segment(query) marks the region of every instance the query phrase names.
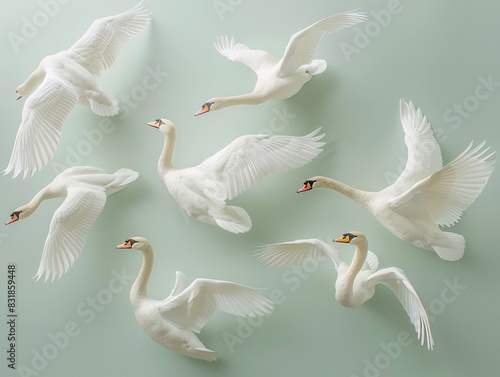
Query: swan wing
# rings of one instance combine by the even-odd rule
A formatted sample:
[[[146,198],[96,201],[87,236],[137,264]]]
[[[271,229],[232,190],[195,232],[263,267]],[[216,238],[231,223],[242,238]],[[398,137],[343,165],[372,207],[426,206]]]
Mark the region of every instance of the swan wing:
[[[23,179],[30,173],[32,174],[45,166],[55,153],[59,143],[63,124],[68,115],[78,102],[79,95],[75,87],[52,72],[47,73],[42,83],[26,101],[23,108],[22,119],[14,144],[10,160],[8,165],[4,172],[6,174],[13,170],[14,178],[24,171]]]
[[[274,66],[278,63],[278,59],[266,51],[258,50],[253,50],[241,43],[236,43],[233,37],[229,38],[226,36],[218,36],[214,44],[215,47],[220,54],[226,57],[230,60],[242,63],[246,65],[254,71],[257,72],[264,66]]]
[[[337,271],[343,261],[338,251],[335,247],[324,242],[318,239],[300,239],[293,241],[264,245],[257,255],[258,261],[267,267],[290,267],[302,265],[313,259],[320,259],[329,256],[334,263]]]
[[[493,170],[496,159],[487,159],[493,154],[485,155],[489,148],[481,150],[485,142],[473,148],[472,143],[468,146],[464,152],[444,167],[419,182],[389,203],[391,208],[397,212],[409,218],[421,220],[431,220],[440,225],[451,226],[460,219],[463,212],[474,201],[484,188]]]
[[[176,296],[178,295],[188,287],[191,283],[191,282],[187,277],[186,275],[179,271],[176,271],[176,281],[174,287],[171,292],[169,296],[169,297]]]
[[[404,192],[416,182],[427,177],[442,167],[442,162],[441,149],[435,138],[429,121],[423,114],[420,108],[416,108],[411,101],[406,103],[404,99],[400,99],[400,113],[401,121],[405,135],[405,140],[408,150],[407,164],[404,170],[393,186],[400,193]]]
[[[80,57],[77,61],[88,69],[95,77],[99,77],[102,73],[107,71],[114,63],[119,53],[130,37],[142,31],[149,22],[151,17],[151,13],[149,0],[142,0],[137,6],[120,14],[95,20],[85,34],[68,50],[75,53]]]
[[[107,195],[110,195],[136,179],[138,173],[125,168],[119,170],[113,174],[109,174],[103,169],[91,166],[76,166],[68,168],[58,175],[58,178],[66,180],[66,184],[70,184],[81,187],[85,186],[90,189],[95,189],[99,187],[105,190]]]
[[[227,193],[220,181],[217,181],[211,171],[205,171],[196,167],[184,169],[177,171],[178,177],[178,182],[192,193],[200,197],[209,201],[218,208],[222,208],[226,206],[225,200],[227,199]]]
[[[107,174],[105,170],[104,169],[92,166],[74,166],[66,169],[59,175],[62,176],[79,176],[84,175],[103,174]]]
[[[280,66],[279,73],[281,77],[295,74],[302,65],[311,63],[315,51],[321,38],[325,32],[334,32],[346,27],[352,26],[358,23],[363,22],[367,19],[365,15],[361,13],[351,11],[334,15],[323,19],[296,33],[292,36],[285,50],[285,52],[280,62]]]
[[[249,135],[240,137],[223,149],[200,164],[197,168],[207,174],[211,174],[214,180],[223,184],[228,199],[232,199],[247,189],[272,173],[286,171],[298,168],[308,163],[322,151],[320,147],[325,144],[319,141],[325,134],[318,135],[320,129],[307,135],[298,137],[281,135]]]
[[[385,284],[390,287],[400,302],[407,313],[416,330],[418,337],[421,341],[422,346],[427,338],[427,349],[433,349],[434,344],[428,317],[424,307],[418,295],[403,270],[395,267],[391,267],[376,272],[367,279],[366,284],[368,287],[372,287],[379,283]]]
[[[106,196],[104,189],[100,190],[95,190],[84,187],[69,187],[67,196],[63,203],[55,212],[51,222],[48,236],[45,243],[40,265],[37,273],[35,277],[37,281],[42,277],[45,283],[51,276],[53,281],[56,277],[59,278],[72,266],[82,249],[86,238],[92,226],[104,207],[106,200]]]
[[[257,315],[263,315],[272,311],[272,305],[271,301],[262,295],[258,290],[235,283],[209,279],[196,279],[185,289],[178,295],[174,297],[170,297],[163,301],[159,311],[165,319],[175,322],[183,326],[191,328],[194,332],[199,332],[211,318],[217,308],[228,313],[239,316],[248,316],[253,317]]]
[[[374,252],[368,251],[367,256],[365,262],[369,270],[373,271],[373,272],[377,271],[379,266],[379,262],[378,258]]]

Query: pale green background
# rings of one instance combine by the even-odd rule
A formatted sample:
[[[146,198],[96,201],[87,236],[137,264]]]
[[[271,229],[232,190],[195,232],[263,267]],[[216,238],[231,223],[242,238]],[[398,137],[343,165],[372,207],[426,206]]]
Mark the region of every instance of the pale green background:
[[[152,25],[126,45],[113,68],[104,76],[102,84],[122,100],[135,94],[136,109],[111,119],[114,129],[89,149],[86,134],[99,127],[102,119],[80,105],[66,119],[61,144],[52,162],[67,165],[80,147],[80,164],[100,166],[111,172],[124,166],[141,172],[139,180],[109,198],[74,266],[57,282],[44,284],[30,279],[36,273],[51,216],[62,200],[44,202],[31,218],[0,230],[0,350],[7,350],[6,270],[9,263],[17,264],[17,365],[31,368],[35,352],[53,351],[50,336],[76,324],[78,333],[36,374],[42,376],[347,376],[497,376],[499,340],[498,323],[499,304],[498,195],[500,184],[498,171],[452,231],[465,235],[468,244],[463,260],[448,263],[391,235],[371,215],[346,198],[328,190],[299,195],[295,193],[305,179],[317,174],[334,177],[361,189],[380,190],[392,181],[405,165],[406,148],[399,118],[399,98],[404,97],[420,106],[438,132],[445,164],[464,150],[471,140],[485,141],[495,150],[500,150],[500,86],[477,89],[482,79],[500,83],[499,21],[500,5],[497,1],[413,1],[359,0],[351,1],[229,0],[153,1]],[[178,128],[174,163],[179,167],[193,166],[241,135],[263,132],[303,135],[321,126],[326,133],[326,151],[309,165],[296,171],[272,175],[231,202],[247,209],[253,220],[252,231],[238,236],[188,218],[170,197],[155,171],[164,135],[144,124],[159,117],[171,119]],[[135,277],[142,259],[136,251],[118,251],[113,248],[135,234],[150,238],[157,255],[149,290],[150,296],[160,299],[168,296],[178,269],[190,276],[231,280],[282,294],[273,314],[245,329],[235,317],[218,311],[199,336],[207,347],[219,352],[219,360],[212,364],[173,353],[150,340],[137,325],[127,295],[132,282],[121,285],[114,280],[113,270]],[[366,232],[372,250],[379,255],[381,267],[398,266],[405,270],[431,316],[436,349],[431,352],[418,344],[415,332],[399,302],[389,290],[381,286],[371,301],[351,311],[334,302],[334,266],[328,261],[299,270],[267,269],[257,264],[252,252],[261,244],[315,236],[328,242],[350,229]],[[253,48],[264,49],[280,57],[291,35],[323,17],[357,8],[367,11],[371,22],[323,37],[315,56],[328,61],[327,71],[314,77],[294,98],[260,105],[233,107],[197,118],[192,116],[209,97],[246,93],[253,88],[254,74],[246,67],[225,59],[211,45],[217,35],[228,35]],[[42,1],[5,2],[1,17],[1,99],[2,129],[0,165],[7,166],[25,100],[15,101],[15,90],[46,55],[68,48],[85,32],[94,19],[118,13],[134,6],[137,1],[66,0],[25,44],[16,52],[9,40],[9,33],[21,34],[24,18],[44,20]],[[55,164],[51,164],[26,181],[1,177],[0,213],[5,221],[16,207],[26,203],[56,175]],[[159,69],[164,75],[153,91],[140,88],[150,69]],[[471,110],[466,117],[449,119],[455,104],[464,104]],[[7,368],[5,356],[0,357],[0,375],[13,376],[20,374]],[[230,350],[222,334],[239,335],[241,340]],[[88,299],[98,297],[107,304],[89,312]],[[340,251],[349,259],[354,248],[343,244]],[[383,349],[409,333],[402,346]],[[461,286],[454,294],[447,286],[451,281]],[[227,4],[223,14],[217,14],[216,5]],[[117,292],[110,295],[108,284]]]

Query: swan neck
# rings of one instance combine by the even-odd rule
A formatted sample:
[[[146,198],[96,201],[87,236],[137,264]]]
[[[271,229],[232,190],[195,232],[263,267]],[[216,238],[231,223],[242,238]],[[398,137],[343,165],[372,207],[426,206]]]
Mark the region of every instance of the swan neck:
[[[354,307],[360,305],[359,298],[354,291],[354,282],[366,259],[368,251],[368,245],[366,240],[361,244],[356,246],[356,250],[352,260],[344,275],[337,281],[336,288],[336,298],[339,303],[347,307]]]
[[[172,161],[173,152],[175,143],[176,136],[175,129],[171,128],[165,135],[164,146],[160,157],[158,163],[158,172],[161,174],[168,170],[173,168]]]
[[[27,217],[33,213],[39,206],[44,200],[52,198],[57,196],[52,194],[48,188],[44,188],[36,194],[30,202],[26,205],[27,209],[25,211],[25,217]]]
[[[222,109],[227,107],[239,105],[255,105],[264,102],[264,98],[262,96],[252,93],[247,94],[229,97],[220,97],[215,100],[218,102],[218,109]]]
[[[26,95],[30,93],[42,83],[45,77],[45,73],[39,66],[27,79],[21,86],[22,90],[22,91],[27,93],[23,95]]]
[[[48,196],[46,191],[45,190],[41,190],[43,191],[38,192],[33,199],[29,202],[28,206],[34,210],[36,210],[38,207],[47,197]]]
[[[368,245],[365,240],[361,245],[357,245],[353,259],[347,271],[347,275],[352,286],[355,278],[361,269],[366,259],[368,251]]]
[[[334,190],[348,197],[360,205],[365,207],[370,198],[372,193],[360,190],[359,190],[339,181],[329,178],[324,179],[323,187]]]
[[[148,246],[143,252],[143,261],[141,269],[131,289],[130,297],[132,304],[137,300],[147,297],[147,289],[149,280],[152,272],[154,261],[154,256],[153,251],[151,246]]]

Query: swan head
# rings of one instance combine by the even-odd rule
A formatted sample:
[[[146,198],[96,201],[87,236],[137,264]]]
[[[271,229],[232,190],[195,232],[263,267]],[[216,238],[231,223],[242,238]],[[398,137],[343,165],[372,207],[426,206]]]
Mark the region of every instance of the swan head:
[[[319,176],[315,176],[315,177],[310,178],[304,182],[304,186],[298,190],[297,189],[297,193],[299,193],[307,191],[314,189],[322,188],[326,188],[327,186],[324,177]]]
[[[201,110],[199,110],[196,114],[195,112],[195,116],[197,116],[213,111],[219,110],[223,108],[223,101],[217,98],[212,98],[207,101],[201,106]]]
[[[353,231],[346,233],[340,238],[338,238],[334,239],[334,242],[349,243],[355,245],[359,245],[365,243],[366,243],[366,237],[363,233],[356,231]]]
[[[16,93],[18,94],[17,100],[18,100],[27,95],[31,92],[26,86],[25,84],[21,84],[23,85],[19,85],[16,89]]]
[[[139,250],[143,252],[147,251],[146,250],[151,248],[151,246],[150,242],[146,239],[142,237],[134,237],[126,239],[124,243],[116,246],[115,248],[118,249],[134,249]]]
[[[165,134],[167,134],[175,130],[174,124],[169,120],[165,119],[157,119],[153,122],[148,122],[147,125],[158,129]]]
[[[30,216],[34,211],[34,209],[26,205],[18,208],[10,215],[11,218],[4,224],[6,225],[10,224],[19,220],[24,219]]]

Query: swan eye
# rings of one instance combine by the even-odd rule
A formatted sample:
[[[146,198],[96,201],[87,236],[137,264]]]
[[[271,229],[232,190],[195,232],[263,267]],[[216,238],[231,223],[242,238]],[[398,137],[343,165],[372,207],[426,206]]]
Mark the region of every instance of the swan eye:
[[[16,90],[16,93],[18,93],[18,90]]]
[[[308,184],[312,186],[316,181],[312,180],[308,180],[310,181],[307,181],[303,184]]]
[[[19,216],[22,211],[17,211],[13,212],[10,216],[12,218],[15,216],[19,217]]]
[[[132,239],[128,239],[126,240],[125,240],[124,244],[130,243],[130,247],[131,246],[139,241]]]
[[[343,235],[343,239],[347,239],[349,243],[352,239],[353,239],[357,237],[357,236],[350,233],[347,233]]]

